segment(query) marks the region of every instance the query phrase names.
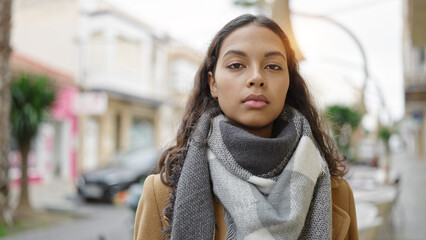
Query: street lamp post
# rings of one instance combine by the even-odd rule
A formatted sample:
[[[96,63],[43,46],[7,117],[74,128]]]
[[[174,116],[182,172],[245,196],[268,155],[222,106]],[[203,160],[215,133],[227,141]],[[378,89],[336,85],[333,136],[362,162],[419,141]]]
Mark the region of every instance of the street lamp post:
[[[361,91],[361,98],[362,112],[365,113],[367,112],[365,101],[365,93],[367,85],[369,78],[371,82],[370,76],[370,72],[368,67],[368,63],[366,53],[364,48],[360,41],[354,33],[341,23],[329,17],[323,15],[319,15],[311,14],[307,13],[293,12],[295,15],[303,17],[319,19],[325,21],[334,25],[345,32],[355,43],[361,55],[363,61],[363,65],[364,79]],[[386,107],[383,94],[376,82],[376,86],[381,104],[389,118],[390,115]]]
[[[365,92],[367,84],[367,82],[370,76],[369,72],[368,63],[365,50],[364,49],[361,43],[354,33],[347,28],[347,27],[335,20],[326,16],[304,13],[293,12],[294,15],[305,17],[319,19],[330,23],[336,26],[342,30],[350,36],[350,37],[354,42],[359,50],[360,51],[363,62],[364,81],[363,82],[361,94],[362,110],[364,114],[366,111],[365,96]]]

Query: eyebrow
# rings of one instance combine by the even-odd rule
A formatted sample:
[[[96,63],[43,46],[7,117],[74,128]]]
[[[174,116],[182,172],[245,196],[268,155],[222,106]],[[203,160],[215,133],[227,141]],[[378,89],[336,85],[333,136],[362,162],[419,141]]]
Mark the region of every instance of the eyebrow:
[[[230,50],[226,52],[223,56],[224,57],[227,55],[231,54],[235,54],[246,57],[248,55],[244,52],[239,50]]]
[[[284,55],[280,52],[276,51],[271,51],[273,52],[266,52],[264,56],[266,57],[275,56],[281,56],[284,60],[286,59]]]
[[[247,57],[247,54],[245,52],[238,50],[228,50],[223,56],[223,57],[227,56],[225,55],[234,54],[242,56]],[[270,52],[266,52],[264,55],[264,57],[276,56],[280,56],[285,60],[286,58],[281,52],[277,51],[272,51]]]

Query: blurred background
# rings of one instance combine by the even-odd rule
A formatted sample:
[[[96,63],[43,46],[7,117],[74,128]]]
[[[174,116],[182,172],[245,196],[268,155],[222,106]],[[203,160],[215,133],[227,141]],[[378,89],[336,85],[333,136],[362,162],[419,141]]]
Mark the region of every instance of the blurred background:
[[[172,144],[194,76],[212,38],[221,27],[232,19],[244,13],[263,14],[276,20],[290,37],[300,63],[300,69],[320,109],[327,117],[340,150],[347,158],[348,173],[346,177],[353,188],[357,208],[360,239],[424,239],[426,235],[426,187],[426,0],[292,0],[155,0],[0,0],[0,74],[1,146],[0,199],[0,239],[131,239],[135,207],[142,191],[144,178],[149,174],[162,149]]]

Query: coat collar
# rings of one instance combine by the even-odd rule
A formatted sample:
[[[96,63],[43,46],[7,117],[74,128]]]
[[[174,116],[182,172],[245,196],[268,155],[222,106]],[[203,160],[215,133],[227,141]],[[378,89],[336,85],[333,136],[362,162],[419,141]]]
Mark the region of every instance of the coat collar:
[[[333,204],[332,209],[332,224],[333,234],[332,239],[335,240],[344,240],[349,230],[350,222],[350,216],[344,210],[337,206],[337,205]]]

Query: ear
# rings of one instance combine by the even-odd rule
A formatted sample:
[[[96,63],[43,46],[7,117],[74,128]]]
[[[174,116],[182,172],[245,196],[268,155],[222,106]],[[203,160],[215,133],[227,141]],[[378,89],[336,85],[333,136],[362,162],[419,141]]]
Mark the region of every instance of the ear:
[[[208,81],[210,88],[210,92],[213,98],[218,98],[216,82],[212,73],[213,72],[208,72]]]

